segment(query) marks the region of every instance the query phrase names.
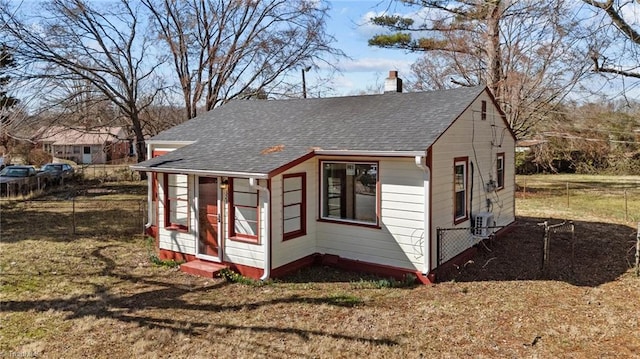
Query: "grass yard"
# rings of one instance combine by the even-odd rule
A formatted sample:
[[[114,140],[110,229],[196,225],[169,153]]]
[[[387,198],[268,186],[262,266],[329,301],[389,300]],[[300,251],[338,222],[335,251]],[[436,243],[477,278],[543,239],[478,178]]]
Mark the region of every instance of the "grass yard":
[[[587,175],[534,175],[532,176],[518,176],[516,182],[519,188],[517,207],[519,213],[541,217],[569,218],[581,220],[614,222],[637,223],[640,219],[640,176],[609,176]]]
[[[149,243],[139,235],[85,234],[62,236],[43,230],[52,218],[49,212],[40,210],[37,203],[27,207],[3,205],[1,213],[0,274],[0,357],[79,358],[438,358],[472,357],[477,358],[640,358],[640,282],[631,269],[636,224],[606,213],[600,219],[595,212],[580,211],[580,206],[563,208],[564,196],[542,197],[543,189],[535,190],[529,177],[527,198],[518,193],[518,224],[509,236],[483,245],[478,256],[462,268],[441,274],[445,281],[436,285],[388,289],[380,279],[321,267],[309,269],[291,277],[260,286],[193,277],[169,267],[151,264]],[[576,246],[573,258],[566,233],[552,237],[548,275],[541,274],[542,228],[536,224],[547,218],[556,223],[565,218],[576,222]],[[144,197],[144,186],[127,185],[126,198]],[[112,211],[93,211],[96,222],[114,220]],[[86,197],[119,196],[118,191],[86,191]],[[596,181],[603,194],[618,186],[616,181]],[[570,199],[579,204],[583,194],[577,190]]]

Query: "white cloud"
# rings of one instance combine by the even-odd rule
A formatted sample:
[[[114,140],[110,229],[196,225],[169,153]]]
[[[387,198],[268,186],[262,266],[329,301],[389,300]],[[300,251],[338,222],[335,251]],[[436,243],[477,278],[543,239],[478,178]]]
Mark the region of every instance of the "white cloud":
[[[626,4],[626,6],[622,6],[620,11],[622,16],[629,24],[634,25],[640,25],[640,4],[637,6],[633,4]]]
[[[380,58],[374,58],[369,57],[365,58],[362,58],[346,61],[338,65],[340,69],[345,72],[376,72],[385,73],[390,70],[397,70],[401,72],[409,72],[411,64],[416,60],[413,57],[404,59]]]

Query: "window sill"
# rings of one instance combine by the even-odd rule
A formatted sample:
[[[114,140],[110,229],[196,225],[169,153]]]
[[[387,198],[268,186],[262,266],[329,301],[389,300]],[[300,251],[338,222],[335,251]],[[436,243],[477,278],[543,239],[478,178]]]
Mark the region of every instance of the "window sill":
[[[335,219],[321,218],[317,220],[318,222],[331,223],[347,225],[359,227],[362,227],[376,229],[381,229],[380,225],[372,223],[370,224],[359,222],[354,222]]]
[[[469,220],[469,217],[467,216],[465,217],[454,219],[454,225],[456,225],[460,224]]]
[[[183,233],[188,233],[189,231],[188,227],[184,226],[174,225],[170,225],[172,226],[166,226],[165,228],[166,230],[175,231]]]
[[[293,232],[284,234],[283,237],[283,241],[287,241],[290,240],[307,235],[305,231],[296,231],[298,232]]]
[[[228,238],[233,241],[246,243],[253,244],[260,244],[258,239],[257,237],[253,238],[245,237],[244,237],[233,236]]]

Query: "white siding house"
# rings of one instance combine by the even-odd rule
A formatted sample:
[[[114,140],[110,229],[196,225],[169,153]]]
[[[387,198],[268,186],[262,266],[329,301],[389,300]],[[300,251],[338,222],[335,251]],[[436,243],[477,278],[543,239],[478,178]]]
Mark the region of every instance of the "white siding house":
[[[149,234],[156,238],[161,258],[184,259],[183,270],[191,273],[211,275],[222,267],[229,267],[245,275],[262,279],[284,275],[305,266],[318,263],[400,277],[411,273],[424,283],[432,282],[440,266],[455,259],[494,232],[514,222],[514,161],[515,139],[494,99],[485,87],[478,87],[422,93],[401,93],[333,98],[272,101],[233,101],[203,115],[166,131],[148,141],[148,160],[132,167],[137,170],[149,172]],[[462,238],[454,247],[441,246],[437,230],[461,228]],[[396,84],[395,73],[391,71],[389,80]],[[209,272],[201,269],[211,264]]]

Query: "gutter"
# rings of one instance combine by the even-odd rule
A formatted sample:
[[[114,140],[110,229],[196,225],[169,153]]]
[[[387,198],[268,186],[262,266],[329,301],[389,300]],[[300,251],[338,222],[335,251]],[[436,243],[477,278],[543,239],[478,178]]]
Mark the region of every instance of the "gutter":
[[[374,157],[402,157],[421,156],[425,155],[423,151],[378,151],[356,150],[330,150],[316,149],[313,154],[320,155],[324,155],[329,156],[333,155],[340,156],[351,156]]]
[[[133,165],[128,167],[132,170],[144,172],[168,173],[181,174],[189,174],[203,176],[231,177],[236,178],[243,178],[268,179],[270,175],[262,173],[233,172],[229,171],[217,171],[195,170],[191,169],[169,168],[146,167],[146,166]]]
[[[430,250],[431,236],[429,219],[430,219],[429,207],[430,199],[430,170],[426,165],[426,155],[415,155],[415,165],[423,171],[424,203],[424,217],[423,221],[424,231],[424,242],[423,269],[422,274],[426,276],[428,275],[431,269],[431,255]]]
[[[262,281],[268,280],[270,276],[271,260],[271,240],[270,217],[271,205],[270,198],[271,200],[270,190],[266,187],[258,185],[256,177],[249,177],[249,185],[256,190],[261,191],[266,193],[266,199],[265,222],[265,230],[266,236],[264,252],[264,272],[260,279]]]
[[[177,145],[184,145],[184,146],[193,144],[197,142],[198,141],[184,141],[164,140],[147,140],[146,139],[145,144],[152,145],[172,145],[170,146]]]
[[[152,176],[147,176],[147,202],[148,200],[147,207],[147,222],[145,225],[145,235],[146,233],[146,229],[148,229],[152,226],[154,218],[153,219],[154,214],[152,208],[153,204],[152,191]],[[151,146],[146,146],[146,158],[151,158],[152,152]]]

